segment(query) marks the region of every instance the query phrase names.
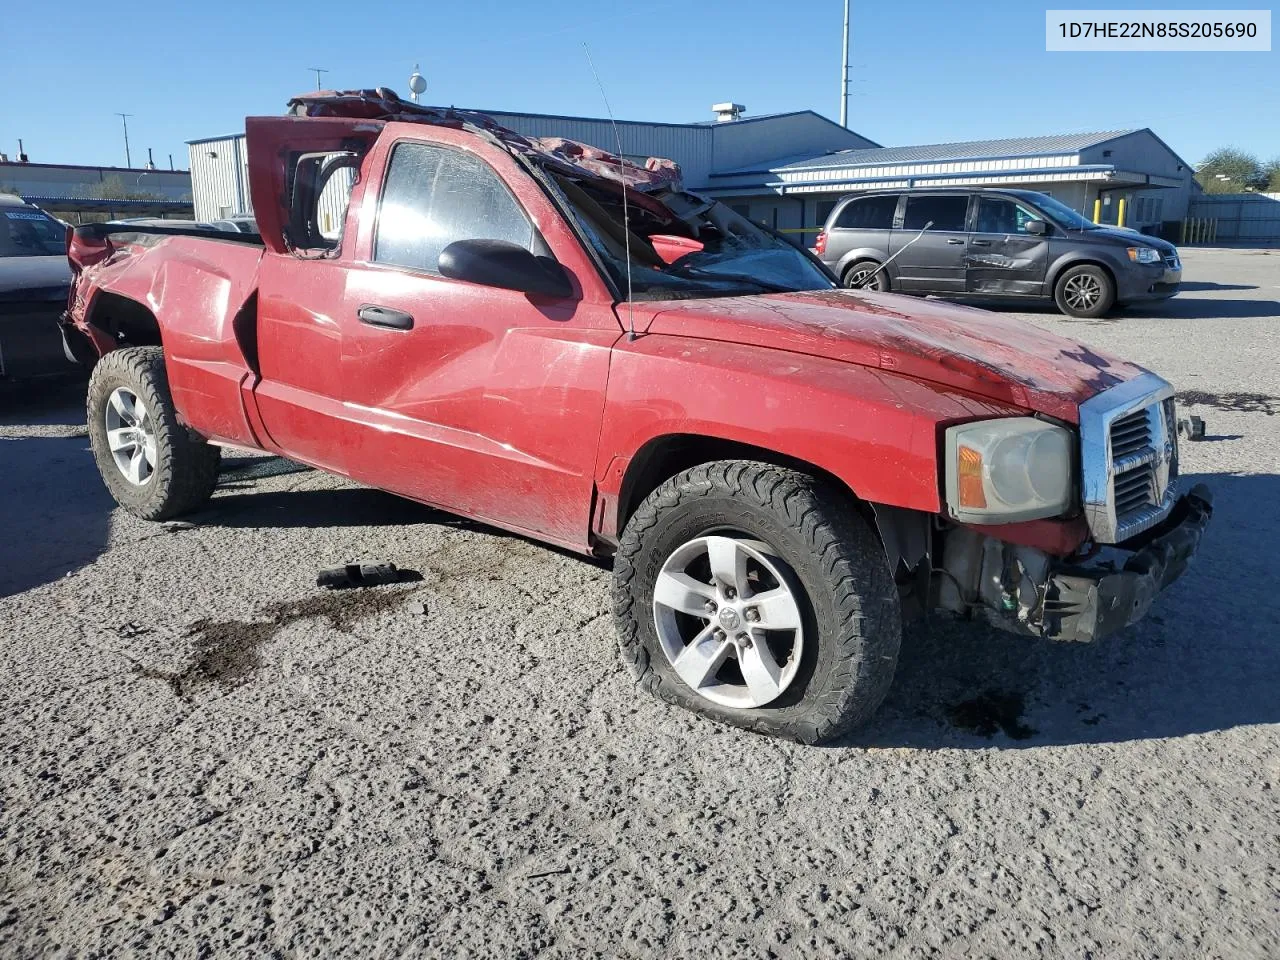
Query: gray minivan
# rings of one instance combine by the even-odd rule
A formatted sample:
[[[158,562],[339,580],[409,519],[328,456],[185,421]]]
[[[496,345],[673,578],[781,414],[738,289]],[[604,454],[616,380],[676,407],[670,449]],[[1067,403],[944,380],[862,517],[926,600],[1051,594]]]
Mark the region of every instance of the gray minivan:
[[[879,191],[843,198],[832,211],[813,250],[846,286],[939,296],[1053,298],[1061,312],[1075,317],[1098,318],[1117,305],[1164,299],[1175,296],[1182,277],[1177,248],[1166,241],[1128,229],[1097,225],[1047,194],[1024,190],[975,188]]]

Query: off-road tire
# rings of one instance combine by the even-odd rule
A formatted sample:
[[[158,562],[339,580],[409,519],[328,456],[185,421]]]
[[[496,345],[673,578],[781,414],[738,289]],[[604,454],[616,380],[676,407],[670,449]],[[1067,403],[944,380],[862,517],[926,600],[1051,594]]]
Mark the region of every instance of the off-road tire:
[[[112,350],[95,365],[87,389],[87,424],[92,451],[105,484],[115,501],[135,516],[149,520],[165,520],[195,509],[209,498],[217,484],[221,449],[206,443],[179,422],[166,377],[162,347],[146,346]],[[105,413],[112,392],[123,386],[140,398],[150,413],[156,440],[156,465],[148,481],[137,486],[122,475],[108,446]]]
[[[760,462],[735,460],[698,465],[662,483],[635,511],[622,534],[614,565],[614,613],[622,658],[638,685],[662,700],[727,723],[807,744],[830,740],[866,722],[891,688],[901,641],[902,621],[899,597],[882,546],[847,494],[810,475]],[[806,638],[799,672],[778,700],[759,708],[741,709],[717,705],[696,693],[678,677],[659,643],[653,609],[653,586],[665,560],[682,544],[716,529],[734,529],[768,544],[792,570],[802,589],[800,604]]]
[[[1054,298],[1056,306],[1065,315],[1082,319],[1095,319],[1107,315],[1115,305],[1116,293],[1116,284],[1105,269],[1093,264],[1082,264],[1064,270],[1054,284]],[[1077,305],[1073,305],[1070,299],[1069,286],[1075,278],[1082,277],[1096,283],[1099,291],[1098,299],[1093,305],[1083,309]]]
[[[890,283],[886,271],[882,269],[877,272],[872,280],[860,288],[854,286],[855,278],[860,272],[866,269],[875,269],[881,265],[872,259],[864,259],[853,262],[844,272],[842,276],[842,285],[847,288],[854,289],[861,289],[885,292],[890,291]]]

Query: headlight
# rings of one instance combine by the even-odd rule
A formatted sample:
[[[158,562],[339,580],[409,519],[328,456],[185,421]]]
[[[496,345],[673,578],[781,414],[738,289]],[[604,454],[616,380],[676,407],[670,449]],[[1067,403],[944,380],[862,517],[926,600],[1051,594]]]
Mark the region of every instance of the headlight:
[[[1130,261],[1147,264],[1160,262],[1161,258],[1160,250],[1150,247],[1140,246],[1142,247],[1131,247],[1127,248],[1127,253]]]
[[[948,428],[945,435],[946,463],[946,496],[952,518],[975,523],[1004,523],[1061,515],[1072,506],[1074,483],[1073,434],[1064,428],[1027,417],[974,422]]]

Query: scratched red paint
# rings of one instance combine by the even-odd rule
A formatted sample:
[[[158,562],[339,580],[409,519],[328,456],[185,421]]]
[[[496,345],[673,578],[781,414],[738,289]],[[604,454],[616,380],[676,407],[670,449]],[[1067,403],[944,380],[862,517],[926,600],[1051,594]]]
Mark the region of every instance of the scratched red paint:
[[[694,435],[750,444],[827,470],[866,501],[939,513],[939,441],[946,425],[970,419],[1037,412],[1075,423],[1080,402],[1140,370],[1029,325],[983,311],[891,295],[837,290],[620,305],[592,256],[522,157],[533,153],[626,190],[679,175],[657,160],[647,171],[569,141],[536,142],[476,131],[474,116],[406,114],[368,96],[325,94],[295,100],[296,116],[248,119],[249,181],[264,247],[196,237],[72,238],[69,252],[77,277],[68,318],[102,353],[121,345],[112,315],[123,299],[143,306],[157,320],[175,402],[188,426],[213,439],[275,452],[419,500],[584,552],[597,551],[617,534],[619,494],[636,451],[671,435]],[[549,299],[373,263],[374,228],[383,177],[393,144],[407,138],[469,151],[497,172],[537,228],[574,288],[569,298]],[[286,242],[288,155],[340,149],[363,153],[339,252],[293,251]],[[1069,554],[1085,537],[1083,523],[1066,520],[1004,526],[1008,538]],[[413,314],[411,331],[360,324],[356,310],[370,302]],[[671,236],[666,249],[676,257],[683,238]],[[632,320],[641,336],[624,335]]]

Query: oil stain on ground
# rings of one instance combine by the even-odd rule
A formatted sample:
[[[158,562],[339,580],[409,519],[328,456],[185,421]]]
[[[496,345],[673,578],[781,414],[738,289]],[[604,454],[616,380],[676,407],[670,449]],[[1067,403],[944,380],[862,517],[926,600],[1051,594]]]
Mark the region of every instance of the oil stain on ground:
[[[954,726],[983,736],[991,737],[999,730],[1011,739],[1022,740],[1030,738],[1037,732],[1022,722],[1022,714],[1025,708],[1025,700],[1022,694],[993,691],[987,691],[973,698],[948,707],[948,717]]]
[[[230,688],[244,683],[261,664],[259,649],[288,625],[305,619],[323,618],[336,630],[348,634],[360,619],[383,612],[402,603],[406,594],[403,590],[370,589],[357,592],[330,593],[271,605],[263,609],[257,618],[245,621],[202,619],[192,623],[185,636],[191,640],[195,657],[182,671],[174,672],[138,667],[138,675],[166,682],[177,697],[189,701],[200,689],[213,685]]]
[[[1280,412],[1280,397],[1257,393],[1241,393],[1237,392],[1219,393],[1192,390],[1177,393],[1176,398],[1181,404],[1210,406],[1222,410],[1240,412],[1264,413],[1270,416]]]

